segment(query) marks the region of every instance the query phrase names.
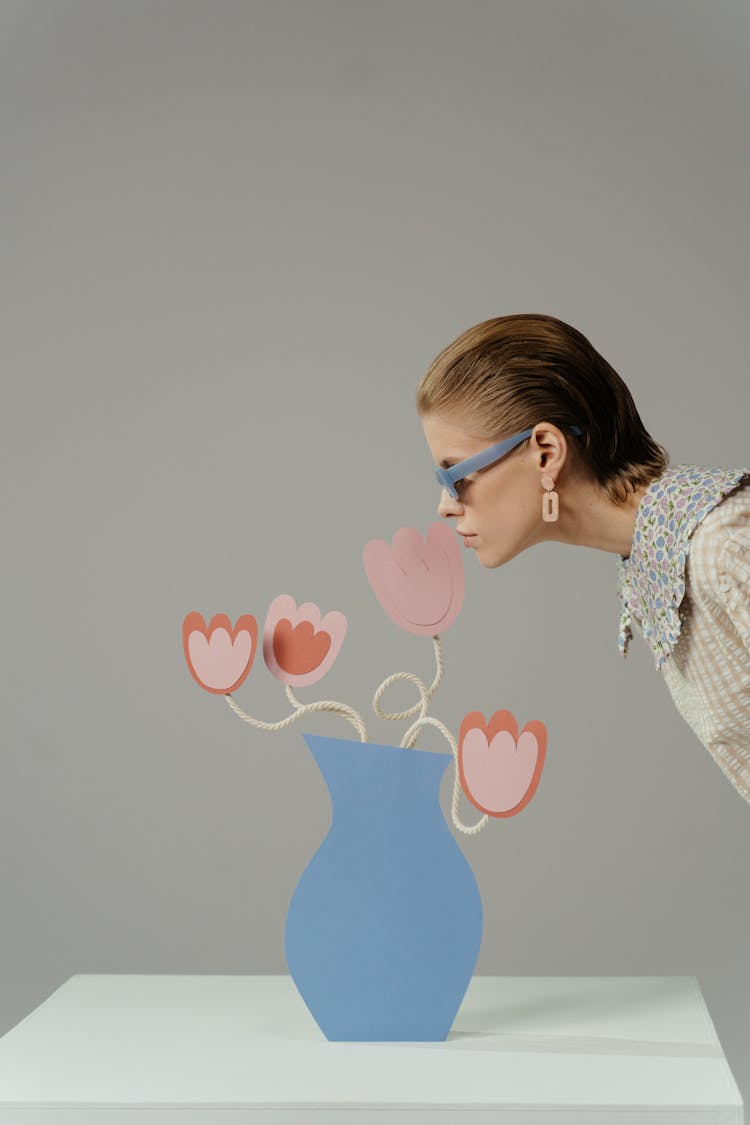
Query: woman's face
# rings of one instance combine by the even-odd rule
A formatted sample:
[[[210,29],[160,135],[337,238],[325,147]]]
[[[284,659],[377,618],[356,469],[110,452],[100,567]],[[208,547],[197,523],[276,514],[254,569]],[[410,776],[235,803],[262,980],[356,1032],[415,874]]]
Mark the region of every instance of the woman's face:
[[[528,443],[522,443],[499,461],[455,483],[459,498],[454,499],[446,489],[442,489],[437,512],[443,518],[455,518],[456,531],[474,535],[465,545],[475,551],[481,564],[489,568],[499,567],[527,548],[549,536],[549,524],[542,522],[542,495],[541,476],[545,469],[539,459],[542,452],[532,436]],[[486,448],[496,440],[475,436],[446,417],[433,412],[422,417],[423,430],[435,464],[445,466],[460,461]]]

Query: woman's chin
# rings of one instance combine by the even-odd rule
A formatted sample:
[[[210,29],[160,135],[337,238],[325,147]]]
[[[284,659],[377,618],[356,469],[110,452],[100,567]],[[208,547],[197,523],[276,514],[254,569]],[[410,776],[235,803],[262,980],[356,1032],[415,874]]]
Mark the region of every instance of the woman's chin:
[[[477,544],[472,550],[480,565],[486,568],[491,568],[495,565],[492,560],[492,556],[487,551],[486,547],[482,544]]]
[[[487,545],[474,547],[474,550],[480,565],[487,569],[495,569],[500,567],[507,563],[517,552],[504,551],[496,549],[494,551]]]

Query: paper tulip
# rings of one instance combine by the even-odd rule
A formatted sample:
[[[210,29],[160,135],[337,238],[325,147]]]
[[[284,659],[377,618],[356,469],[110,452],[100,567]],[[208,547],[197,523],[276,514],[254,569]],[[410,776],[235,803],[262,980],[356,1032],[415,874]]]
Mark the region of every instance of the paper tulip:
[[[425,542],[418,530],[409,526],[399,529],[393,537],[392,546],[386,540],[374,539],[366,543],[363,552],[364,565],[371,586],[382,607],[397,626],[419,636],[430,636],[443,632],[457,617],[463,602],[465,584],[461,548],[456,534],[446,523],[436,522],[429,526]]]
[[[190,673],[199,685],[209,692],[225,694],[233,691],[241,685],[250,671],[257,648],[258,627],[256,619],[250,614],[240,615],[233,630],[229,618],[224,614],[216,614],[207,629],[203,615],[193,610],[183,620],[183,649]]]
[[[539,720],[530,720],[518,736],[516,718],[507,709],[495,712],[486,725],[482,712],[474,711],[466,715],[461,723],[458,745],[458,762],[460,782],[467,797],[477,808],[491,816],[502,817],[515,815],[528,805],[535,793],[539,783],[545,758],[547,737],[546,726]]]
[[[346,616],[337,611],[329,611],[322,619],[318,606],[311,602],[304,603],[298,608],[292,596],[282,594],[277,596],[268,608],[263,637],[263,650],[265,662],[272,674],[284,683],[291,686],[307,686],[321,679],[328,671],[339,653],[347,628]]]

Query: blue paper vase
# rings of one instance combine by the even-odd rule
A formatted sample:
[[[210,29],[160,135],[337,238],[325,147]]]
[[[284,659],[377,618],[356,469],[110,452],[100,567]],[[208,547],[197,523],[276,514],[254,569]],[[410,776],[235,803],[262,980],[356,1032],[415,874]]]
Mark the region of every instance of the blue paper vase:
[[[439,801],[440,782],[453,755],[310,734],[302,734],[328,786],[332,804],[332,826],[302,874],[289,905],[285,930],[285,953],[290,974],[307,1007],[329,1041],[445,1041],[468,986],[479,954],[484,918],[476,879],[445,819]]]

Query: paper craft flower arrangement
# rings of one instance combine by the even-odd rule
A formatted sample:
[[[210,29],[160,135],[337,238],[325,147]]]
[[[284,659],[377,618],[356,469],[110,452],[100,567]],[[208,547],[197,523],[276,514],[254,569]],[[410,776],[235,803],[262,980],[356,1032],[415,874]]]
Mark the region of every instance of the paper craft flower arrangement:
[[[464,578],[461,548],[453,530],[439,520],[429,526],[425,540],[414,527],[400,527],[390,544],[381,538],[368,541],[363,550],[364,569],[377,599],[391,620],[401,629],[433,640],[437,674],[428,689],[416,674],[396,672],[379,685],[372,702],[376,716],[391,720],[406,719],[419,712],[419,716],[404,734],[399,746],[411,749],[420,730],[429,723],[438,728],[450,744],[456,766],[451,816],[456,827],[467,834],[477,832],[493,818],[510,817],[524,810],[537,791],[545,759],[547,731],[540,720],[529,720],[519,733],[517,721],[509,710],[496,710],[487,721],[478,709],[466,714],[460,726],[458,743],[441,721],[427,714],[428,706],[442,679],[444,666],[440,636],[457,618],[464,599]],[[336,711],[357,729],[360,739],[367,742],[366,726],[359,712],[344,703],[325,700],[302,704],[293,689],[315,685],[331,668],[341,650],[347,630],[345,614],[334,610],[322,615],[314,602],[297,603],[291,595],[279,594],[268,607],[262,637],[263,658],[270,673],[284,684],[293,712],[279,722],[263,722],[240,710],[231,695],[245,681],[256,659],[259,627],[253,614],[240,615],[233,628],[226,614],[216,614],[207,626],[200,612],[188,612],[182,624],[184,654],[192,677],[206,691],[223,695],[237,715],[263,730],[280,730],[311,711]],[[418,688],[421,700],[409,709],[394,713],[383,712],[378,704],[386,687],[399,678],[410,679]],[[483,815],[472,827],[463,824],[458,815],[459,789]]]

